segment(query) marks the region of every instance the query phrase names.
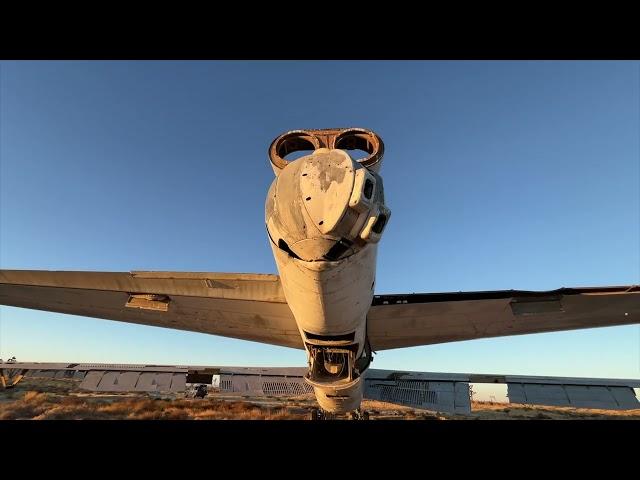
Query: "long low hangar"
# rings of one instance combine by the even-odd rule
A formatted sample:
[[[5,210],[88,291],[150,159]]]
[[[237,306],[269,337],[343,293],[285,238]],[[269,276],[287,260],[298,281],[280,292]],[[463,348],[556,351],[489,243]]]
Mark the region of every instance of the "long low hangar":
[[[471,412],[470,384],[486,383],[507,384],[507,394],[510,403],[619,410],[638,409],[640,405],[633,388],[640,388],[640,380],[496,375],[492,374],[466,374],[402,371],[369,369],[365,375],[364,398],[383,401],[428,410],[462,414]],[[168,392],[179,393],[187,390],[187,384],[205,384],[214,386],[217,393],[244,396],[295,396],[313,393],[313,388],[303,380],[307,368],[276,368],[148,365],[76,363],[1,363],[0,368],[0,382],[4,388],[12,388],[24,378],[71,378],[79,380],[81,389],[99,392]]]

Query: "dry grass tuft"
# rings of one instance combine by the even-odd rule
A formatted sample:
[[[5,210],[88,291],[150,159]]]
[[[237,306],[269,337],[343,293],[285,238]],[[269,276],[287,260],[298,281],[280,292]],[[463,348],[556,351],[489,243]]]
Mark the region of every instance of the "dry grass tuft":
[[[212,398],[202,399],[186,399],[164,400],[151,398],[143,394],[135,396],[75,395],[70,391],[66,394],[41,392],[30,390],[19,393],[6,391],[0,398],[0,419],[32,419],[36,420],[77,419],[106,420],[110,419],[129,420],[187,420],[191,419],[210,420],[240,419],[245,420],[270,420],[303,419],[307,411],[298,407],[291,410],[286,406],[277,408],[240,401],[226,401]]]
[[[24,395],[23,400],[25,403],[29,403],[36,404],[42,403],[47,400],[45,399],[47,398],[46,394],[35,391],[27,391]]]

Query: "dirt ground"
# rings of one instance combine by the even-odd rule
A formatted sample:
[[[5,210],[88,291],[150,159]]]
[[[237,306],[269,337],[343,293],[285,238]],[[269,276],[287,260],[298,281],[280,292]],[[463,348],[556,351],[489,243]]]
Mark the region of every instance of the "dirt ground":
[[[78,380],[25,379],[13,389],[0,390],[0,419],[124,419],[155,420],[159,419],[202,420],[302,420],[308,418],[312,408],[317,405],[313,395],[292,398],[272,397],[242,397],[211,395],[204,399],[184,398],[184,394],[169,394],[165,395],[141,393],[102,394],[78,390]],[[370,420],[469,420],[482,419],[499,420],[546,419],[560,420],[571,419],[613,419],[640,420],[640,410],[620,411],[550,407],[484,402],[472,402],[472,413],[468,415],[443,414],[376,401],[365,400],[361,406],[370,413]]]

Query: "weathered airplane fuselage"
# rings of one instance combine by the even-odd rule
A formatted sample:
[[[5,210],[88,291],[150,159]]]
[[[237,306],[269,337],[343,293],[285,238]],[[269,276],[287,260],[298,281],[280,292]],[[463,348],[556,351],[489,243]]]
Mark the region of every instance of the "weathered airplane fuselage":
[[[309,368],[306,380],[313,388],[322,410],[335,413],[347,412],[359,408],[362,397],[362,375],[371,362],[371,350],[367,340],[366,320],[374,292],[377,244],[391,213],[384,204],[383,179],[377,174],[383,151],[382,141],[372,132],[360,129],[289,132],[275,140],[270,149],[270,156],[276,177],[268,192],[265,210],[266,224],[285,297],[294,315],[308,354]],[[282,158],[292,150],[314,150],[311,154],[290,162]],[[358,161],[353,160],[345,150],[354,148],[365,150],[370,156]]]

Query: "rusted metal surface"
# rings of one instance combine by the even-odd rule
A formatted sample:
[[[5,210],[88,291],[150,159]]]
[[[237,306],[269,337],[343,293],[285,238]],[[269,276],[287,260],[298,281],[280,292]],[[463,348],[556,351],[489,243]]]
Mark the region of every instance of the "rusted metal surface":
[[[353,128],[294,130],[283,133],[272,142],[269,148],[269,156],[273,167],[276,173],[286,167],[289,163],[284,157],[291,153],[299,151],[312,151],[322,148],[330,149],[351,150],[357,149],[367,152],[368,156],[359,160],[360,164],[372,170],[378,172],[384,153],[384,144],[380,136],[368,129],[351,127]]]

